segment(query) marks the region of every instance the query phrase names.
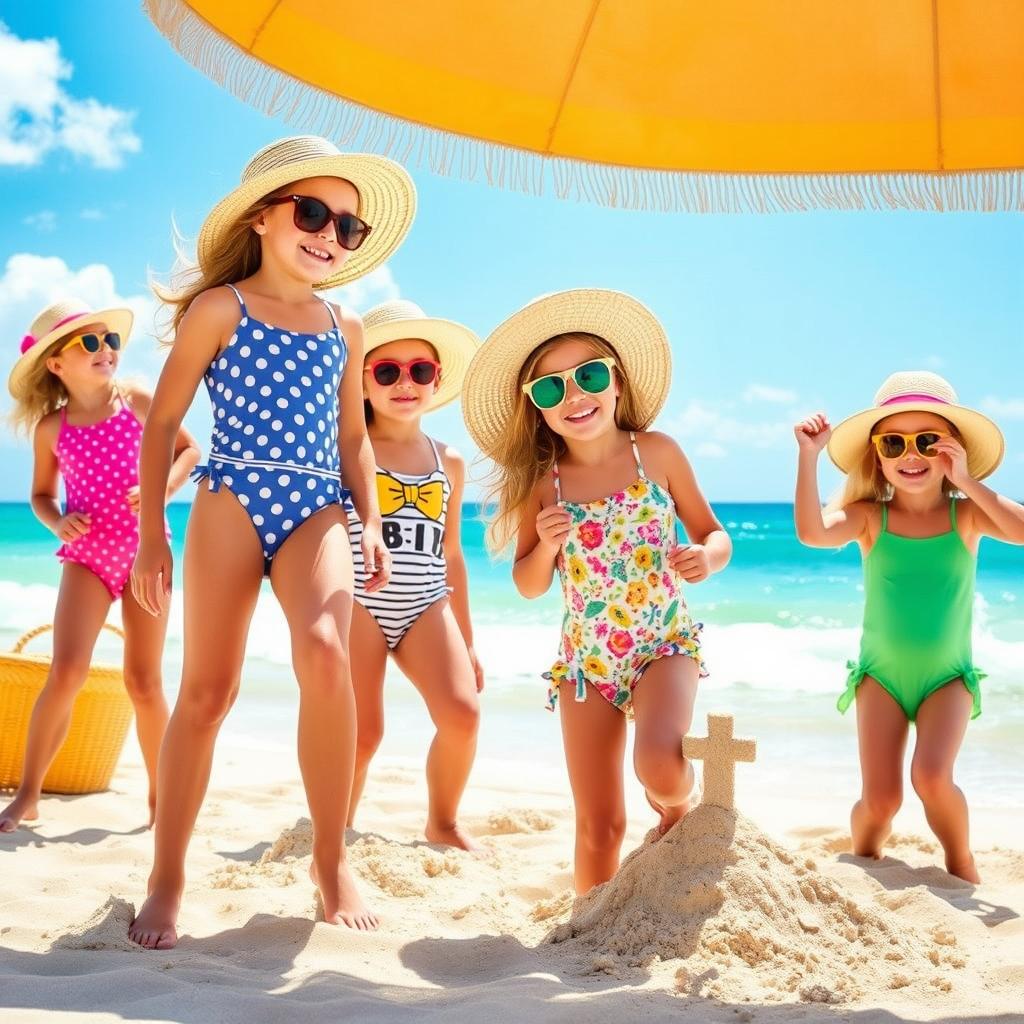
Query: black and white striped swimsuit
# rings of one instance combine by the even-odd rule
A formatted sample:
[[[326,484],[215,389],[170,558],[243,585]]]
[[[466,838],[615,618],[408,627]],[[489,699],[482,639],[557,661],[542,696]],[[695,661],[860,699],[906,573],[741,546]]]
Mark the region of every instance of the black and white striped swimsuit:
[[[402,474],[377,468],[376,482],[382,517],[383,540],[393,559],[390,581],[382,590],[367,594],[364,588],[366,576],[361,544],[362,526],[351,503],[347,503],[355,579],[354,597],[373,617],[381,629],[390,649],[394,649],[421,614],[434,603],[449,594],[444,553],[445,524],[450,488],[435,442],[430,440],[436,463],[435,469],[425,475]]]

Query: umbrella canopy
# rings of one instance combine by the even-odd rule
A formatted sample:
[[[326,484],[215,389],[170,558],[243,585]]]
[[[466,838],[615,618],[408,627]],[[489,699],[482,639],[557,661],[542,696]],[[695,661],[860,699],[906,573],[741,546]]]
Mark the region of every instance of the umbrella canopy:
[[[625,0],[363,0],[145,0],[151,19],[187,59],[245,101],[343,145],[365,148],[440,171],[538,192],[548,182],[560,194],[623,206],[710,211],[872,206],[938,209],[1024,209],[1024,4],[1018,0]]]

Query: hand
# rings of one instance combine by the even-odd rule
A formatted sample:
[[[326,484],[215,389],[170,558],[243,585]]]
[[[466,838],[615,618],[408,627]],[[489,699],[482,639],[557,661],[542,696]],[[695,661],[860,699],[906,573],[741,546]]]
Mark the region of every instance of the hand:
[[[832,433],[832,429],[826,415],[822,412],[817,412],[794,426],[794,431],[801,453],[806,452],[816,455],[827,445]]]
[[[966,450],[960,441],[951,436],[945,436],[936,441],[931,447],[931,451],[937,452],[940,464],[946,476],[956,488],[961,489],[974,481],[968,469],[968,462]]]
[[[566,538],[572,526],[571,514],[561,506],[556,504],[542,509],[536,518],[536,529],[541,542],[555,550],[559,549]]]
[[[372,521],[364,524],[361,543],[366,577],[364,588],[367,593],[379,591],[387,585],[391,570],[391,555],[383,541],[379,522]]]
[[[137,485],[130,488],[126,494],[126,501],[132,513],[138,516],[140,504],[140,487]]]
[[[68,543],[86,535],[91,530],[91,516],[85,513],[74,512],[65,515],[60,518],[54,527],[54,532],[61,541]]]
[[[669,568],[679,574],[687,583],[696,583],[706,579],[711,575],[710,561],[706,548],[702,545],[677,545],[669,551],[667,559]]]
[[[165,537],[148,542],[141,541],[131,571],[131,589],[136,602],[146,611],[155,617],[159,617],[169,605],[170,598],[173,562],[170,547]]]
[[[476,687],[477,694],[483,691],[485,683],[484,678],[484,672],[473,647],[469,647],[468,650],[475,677]]]

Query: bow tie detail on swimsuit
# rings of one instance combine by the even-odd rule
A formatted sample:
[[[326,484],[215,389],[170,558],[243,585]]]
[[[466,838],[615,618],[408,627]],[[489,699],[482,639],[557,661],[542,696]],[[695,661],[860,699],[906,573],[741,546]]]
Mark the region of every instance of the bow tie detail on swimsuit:
[[[387,474],[378,474],[378,497],[382,515],[389,515],[404,507],[414,507],[430,520],[439,521],[443,511],[444,493],[442,481],[433,481],[422,485],[406,484]]]

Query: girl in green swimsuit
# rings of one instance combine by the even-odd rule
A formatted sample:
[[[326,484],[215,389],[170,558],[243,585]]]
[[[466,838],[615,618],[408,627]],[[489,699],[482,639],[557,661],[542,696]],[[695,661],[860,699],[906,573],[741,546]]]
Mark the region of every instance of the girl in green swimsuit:
[[[910,775],[931,827],[944,848],[947,871],[969,881],[980,881],[970,849],[967,804],[953,780],[953,766],[969,720],[981,713],[980,673],[972,661],[971,623],[978,544],[982,536],[1024,545],[1024,508],[980,483],[1003,459],[1003,438],[997,426],[979,413],[959,405],[953,387],[932,372],[912,371],[890,375],[876,396],[874,406],[842,422],[833,432],[824,413],[815,414],[794,427],[800,451],[795,507],[796,531],[802,542],[813,547],[838,547],[857,540],[863,556],[865,605],[861,650],[837,704],[842,712],[856,700],[863,794],[850,815],[854,854],[878,858],[902,799],[903,757],[911,721],[918,731]],[[816,478],[817,460],[826,443],[833,461],[848,476],[841,500],[822,512]]]

